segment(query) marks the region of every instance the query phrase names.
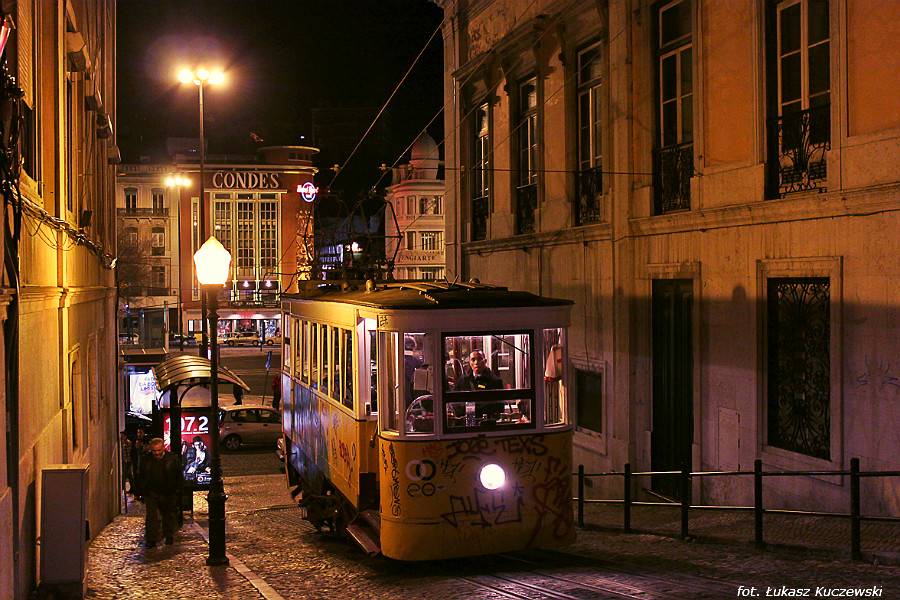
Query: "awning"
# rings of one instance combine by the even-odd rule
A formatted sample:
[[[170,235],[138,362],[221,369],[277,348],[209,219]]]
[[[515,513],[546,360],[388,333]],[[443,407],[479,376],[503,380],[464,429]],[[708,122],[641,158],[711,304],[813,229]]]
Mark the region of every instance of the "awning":
[[[209,360],[203,357],[180,354],[168,358],[152,368],[156,381],[157,387],[161,392],[180,385],[202,384],[211,381],[211,365]],[[234,372],[222,365],[218,365],[218,372],[217,381],[236,384],[249,393],[250,389]]]

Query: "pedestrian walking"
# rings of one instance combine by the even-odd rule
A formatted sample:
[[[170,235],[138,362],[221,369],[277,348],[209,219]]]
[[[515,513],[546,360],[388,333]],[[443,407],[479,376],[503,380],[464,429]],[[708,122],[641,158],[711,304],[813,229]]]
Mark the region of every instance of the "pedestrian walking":
[[[135,499],[142,500],[141,480],[137,476],[140,470],[141,464],[149,451],[148,440],[143,429],[139,427],[136,431],[136,436],[131,445],[131,461],[133,477],[133,481],[132,494]]]
[[[180,508],[180,493],[183,479],[181,461],[178,457],[164,449],[164,444],[162,438],[154,438],[149,442],[150,452],[140,464],[139,479],[145,505],[145,547],[152,548],[156,546],[160,531],[160,520],[162,525],[162,533],[166,544],[172,544],[177,526],[177,513]]]
[[[235,399],[234,405],[242,405],[242,399],[244,390],[241,386],[235,383],[233,386],[233,395]]]
[[[124,430],[120,432],[120,441],[122,465],[122,486],[123,492],[128,493],[134,496],[135,492],[135,485],[133,465],[132,461],[133,445],[132,441],[128,438],[127,434]]]
[[[280,409],[281,397],[281,388],[279,384],[278,377],[274,377],[272,382],[273,398],[273,407],[276,411]]]

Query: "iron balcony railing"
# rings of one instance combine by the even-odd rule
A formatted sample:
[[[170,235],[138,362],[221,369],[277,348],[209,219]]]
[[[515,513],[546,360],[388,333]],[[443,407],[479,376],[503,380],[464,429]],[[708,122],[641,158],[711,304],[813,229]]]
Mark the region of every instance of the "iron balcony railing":
[[[142,216],[147,217],[147,216],[166,217],[169,215],[169,211],[168,207],[156,208],[127,208],[117,208],[116,211],[118,216],[127,216],[138,217]]]
[[[827,175],[827,152],[830,148],[830,104],[817,108],[801,111],[775,119],[771,123],[772,132],[770,138],[775,145],[774,151],[778,166],[777,170],[776,195],[782,198],[791,193],[813,190],[826,191]]]
[[[862,558],[861,525],[863,521],[900,523],[900,516],[863,515],[861,511],[861,479],[868,478],[900,477],[900,471],[861,471],[859,458],[850,458],[850,470],[794,471],[763,471],[761,459],[755,459],[753,471],[690,472],[687,468],[680,471],[663,471],[633,472],[630,463],[625,463],[623,472],[585,473],[584,466],[579,464],[576,474],[577,494],[575,498],[578,526],[584,528],[584,504],[621,504],[623,508],[623,529],[627,534],[632,532],[631,519],[633,506],[680,506],[681,516],[680,523],[682,540],[689,539],[690,510],[721,510],[752,511],[754,515],[754,543],[759,548],[764,548],[764,514],[787,514],[817,517],[846,518],[850,519],[850,551],[852,558],[858,560]],[[849,512],[844,513],[807,510],[766,509],[763,505],[764,480],[768,477],[819,477],[823,476],[850,476]],[[753,506],[724,506],[692,505],[689,499],[693,478],[735,476],[752,477],[754,502]],[[632,492],[638,477],[677,477],[679,482],[681,502],[645,502],[632,500]],[[622,499],[586,499],[585,494],[585,482],[594,477],[622,477]]]
[[[600,200],[602,193],[602,171],[600,166],[577,172],[578,194],[578,203],[576,209],[576,225],[584,225],[602,221]]]
[[[516,234],[525,234],[534,233],[536,220],[535,215],[537,207],[537,184],[529,184],[516,188]]]
[[[487,235],[487,222],[489,214],[489,198],[485,196],[483,197],[473,198],[471,202],[471,237],[472,241],[486,240]]]
[[[690,209],[690,180],[694,173],[693,152],[693,143],[687,143],[658,149],[654,153],[654,167],[655,213],[659,214]]]

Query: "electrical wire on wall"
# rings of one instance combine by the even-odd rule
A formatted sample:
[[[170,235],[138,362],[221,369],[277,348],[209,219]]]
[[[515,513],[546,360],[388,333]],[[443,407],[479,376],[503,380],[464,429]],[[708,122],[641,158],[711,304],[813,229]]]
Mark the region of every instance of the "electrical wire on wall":
[[[20,288],[18,248],[22,223],[22,210],[18,185],[21,161],[18,149],[21,126],[20,102],[24,94],[7,69],[4,51],[9,32],[7,25],[10,17],[2,15],[2,41],[0,45],[0,137],[0,191],[4,202],[3,286],[10,296],[3,325],[4,342],[5,406],[7,424],[6,447],[6,468],[8,475],[7,483],[11,489],[12,515],[20,515],[19,462],[19,351],[19,316]],[[14,518],[12,528],[13,563],[15,572],[19,572],[20,519]],[[18,587],[19,578],[14,576],[14,586]]]

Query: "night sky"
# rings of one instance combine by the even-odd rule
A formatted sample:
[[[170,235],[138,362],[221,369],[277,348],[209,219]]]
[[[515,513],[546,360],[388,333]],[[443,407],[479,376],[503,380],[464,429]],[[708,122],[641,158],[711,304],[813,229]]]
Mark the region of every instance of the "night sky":
[[[196,86],[179,83],[176,78],[180,69],[208,65],[221,68],[226,73],[226,85],[205,89],[204,100],[208,146],[210,153],[242,153],[262,145],[311,143],[310,109],[322,107],[381,107],[441,22],[442,9],[427,0],[120,0],[118,7],[117,55],[118,67],[117,128],[123,162],[137,162],[142,155],[164,160],[166,137],[198,137],[198,96]],[[390,165],[442,107],[442,36],[438,31],[415,68],[388,107],[390,115],[390,155],[379,160]],[[439,142],[443,134],[443,114],[427,130]],[[265,140],[262,144],[251,142],[251,132]]]

